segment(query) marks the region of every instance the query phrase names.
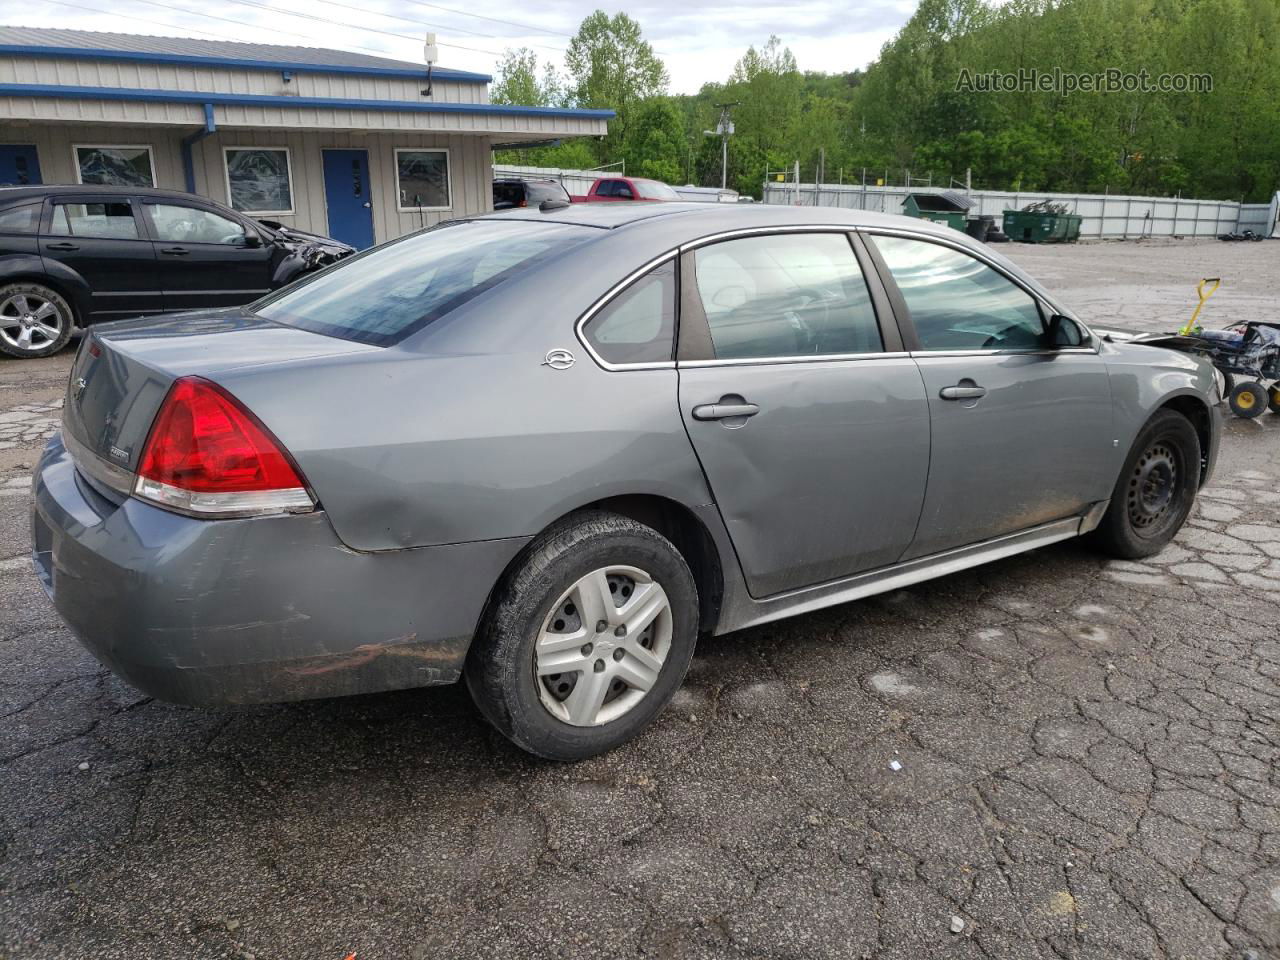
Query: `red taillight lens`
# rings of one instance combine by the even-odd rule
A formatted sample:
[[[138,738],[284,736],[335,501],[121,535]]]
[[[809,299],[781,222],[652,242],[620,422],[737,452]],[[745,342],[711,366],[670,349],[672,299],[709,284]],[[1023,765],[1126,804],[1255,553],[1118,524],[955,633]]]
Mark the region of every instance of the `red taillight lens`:
[[[255,417],[222,388],[201,378],[189,377],[175,381],[160,408],[144,448],[135,484],[135,495],[186,513],[227,516],[312,510],[314,503],[301,476],[279,443]]]

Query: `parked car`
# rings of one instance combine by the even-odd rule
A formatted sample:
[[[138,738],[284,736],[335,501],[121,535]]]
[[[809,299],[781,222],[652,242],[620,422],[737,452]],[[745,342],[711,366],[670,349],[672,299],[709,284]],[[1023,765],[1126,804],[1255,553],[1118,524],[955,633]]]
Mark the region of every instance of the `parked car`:
[[[93,185],[44,185],[0,188],[0,352],[18,358],[46,357],[64,347],[75,326],[149,314],[245,304],[310,272],[356,252],[347,244],[269,221],[258,221],[207,199],[181,192],[148,188]]]
[[[357,255],[240,310],[142,320],[90,330],[71,370],[62,434],[49,442],[34,473],[34,568],[63,618],[100,660],[150,695],[192,705],[278,701],[466,681],[483,714],[517,745],[547,758],[577,759],[614,747],[642,731],[680,686],[698,635],[724,633],[895,589],[1083,534],[1114,557],[1149,557],[1171,541],[1213,467],[1219,440],[1214,371],[1188,354],[1101,339],[1024,271],[957,231],[916,220],[823,207],[642,205],[525,209],[454,221]]]
[[[610,177],[597,179],[586,195],[572,196],[573,202],[663,201],[669,202],[682,200],[681,196],[669,185],[656,180],[641,178]]]
[[[495,211],[528,206],[536,207],[543,202],[550,201],[570,202],[570,197],[562,183],[553,179],[534,179],[504,178],[493,180],[493,203]]]

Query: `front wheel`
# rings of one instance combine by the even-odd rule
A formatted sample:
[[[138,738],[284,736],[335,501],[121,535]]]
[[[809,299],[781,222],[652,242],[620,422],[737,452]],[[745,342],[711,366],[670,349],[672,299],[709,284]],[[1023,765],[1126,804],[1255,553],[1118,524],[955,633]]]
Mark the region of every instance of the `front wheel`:
[[[0,286],[0,352],[18,358],[35,358],[49,356],[62,348],[70,338],[75,323],[70,305],[57,291],[38,283],[20,281]]]
[[[1140,433],[1132,448],[1114,488],[1108,510],[1094,535],[1094,542],[1105,552],[1122,559],[1136,559],[1156,555],[1172,540],[1189,515],[1199,486],[1201,451],[1198,433],[1187,418],[1173,410],[1162,410],[1152,417]]]
[[[465,676],[474,701],[488,720],[517,746],[546,759],[579,760],[604,752],[632,739],[657,716],[681,683],[692,656],[698,628],[698,592],[686,562],[671,543],[653,529],[619,515],[593,511],[553,527],[531,545],[521,565],[502,584],[468,655]]]

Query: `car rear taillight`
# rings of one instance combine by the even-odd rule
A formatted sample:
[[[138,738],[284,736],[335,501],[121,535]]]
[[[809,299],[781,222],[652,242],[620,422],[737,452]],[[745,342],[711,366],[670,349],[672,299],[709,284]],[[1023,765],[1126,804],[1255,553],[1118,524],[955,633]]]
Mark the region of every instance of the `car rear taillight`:
[[[135,496],[187,515],[224,517],[306,512],[316,506],[299,472],[282,446],[256,417],[219,386],[202,378],[184,377],[174,382],[161,406],[145,444],[134,486]]]

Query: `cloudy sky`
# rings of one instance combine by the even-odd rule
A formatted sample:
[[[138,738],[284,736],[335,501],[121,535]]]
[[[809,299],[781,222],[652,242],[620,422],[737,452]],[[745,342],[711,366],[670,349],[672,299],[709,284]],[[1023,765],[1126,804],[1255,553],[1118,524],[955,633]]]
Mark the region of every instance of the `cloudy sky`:
[[[439,37],[441,65],[489,73],[503,48],[528,46],[560,66],[565,47],[582,18],[600,5],[589,0],[555,0],[539,4],[517,5],[497,0],[311,0],[74,0],[0,0],[0,24],[42,26],[333,47],[417,61],[422,57],[422,33],[433,30]],[[801,68],[835,72],[864,66],[905,21],[915,7],[915,0],[870,0],[856,8],[823,0],[802,0],[788,5],[762,0],[707,0],[694,6],[667,0],[644,0],[626,7],[667,64],[673,93],[695,92],[705,80],[724,80],[747,45],[763,43],[774,32],[793,50]],[[620,8],[604,6],[610,14]]]

